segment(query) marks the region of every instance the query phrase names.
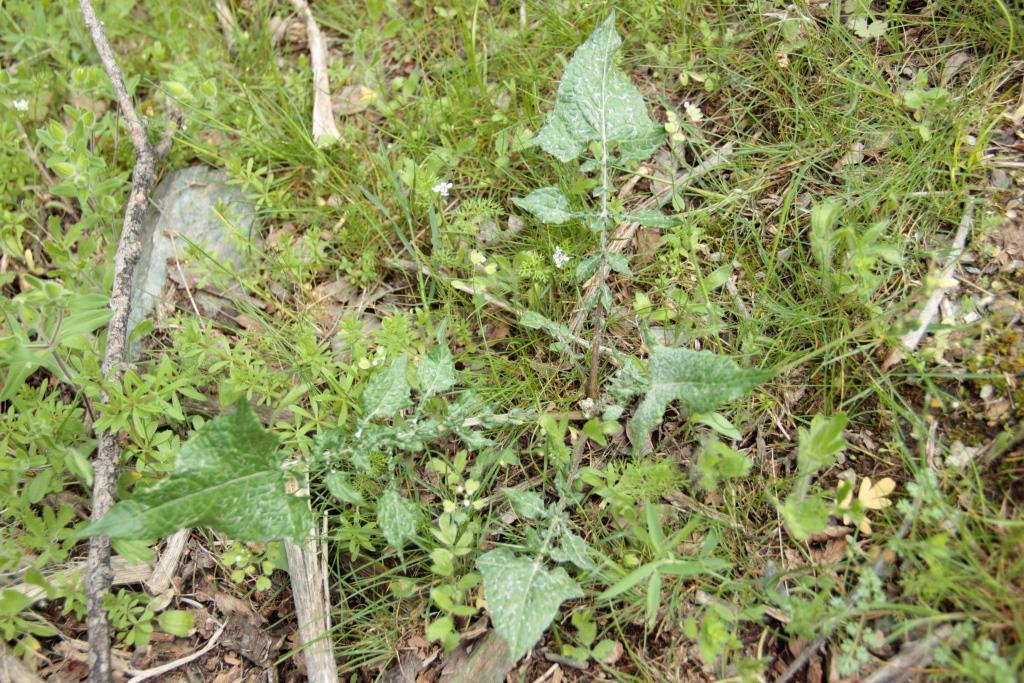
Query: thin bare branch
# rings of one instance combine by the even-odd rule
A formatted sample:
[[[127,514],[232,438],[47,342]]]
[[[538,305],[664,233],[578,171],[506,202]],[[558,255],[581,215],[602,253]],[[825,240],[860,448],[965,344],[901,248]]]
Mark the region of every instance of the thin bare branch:
[[[99,55],[103,67],[113,87],[121,114],[125,118],[137,156],[151,155],[153,151],[149,143],[146,125],[137,114],[125,84],[124,78],[105,34],[103,24],[97,16],[90,0],[80,0],[79,3],[84,21]]]
[[[124,78],[90,0],[78,0],[82,15],[115,93],[121,114],[125,119],[136,154],[131,186],[115,257],[115,270],[110,302],[112,316],[108,326],[107,343],[101,367],[104,379],[109,385],[121,381],[127,357],[128,324],[133,274],[141,253],[141,223],[147,207],[150,192],[156,180],[156,164],[168,147],[174,125],[160,151],[151,145],[146,124],[138,115],[126,88]],[[102,599],[109,591],[113,579],[110,538],[94,535],[90,538],[86,581],[90,679],[95,683],[108,683],[113,680],[110,622],[102,608]],[[94,477],[92,508],[92,520],[98,520],[113,506],[121,451],[117,434],[101,431],[98,436],[98,451],[93,463]]]
[[[953,273],[965,249],[966,243],[974,222],[974,211],[975,203],[972,197],[967,199],[958,229],[953,239],[950,251],[938,276],[938,282],[919,312],[915,327],[901,338],[899,348],[893,350],[883,363],[883,369],[888,369],[900,361],[906,353],[911,353],[916,349],[936,315],[947,292],[946,282],[951,281]]]

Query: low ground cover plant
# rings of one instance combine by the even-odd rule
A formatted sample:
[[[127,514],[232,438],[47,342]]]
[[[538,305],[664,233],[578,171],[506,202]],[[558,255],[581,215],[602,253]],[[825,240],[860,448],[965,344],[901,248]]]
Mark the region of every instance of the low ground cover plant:
[[[204,269],[217,271],[199,244],[182,247],[175,301],[135,333],[147,350],[116,385],[100,379],[113,241],[129,167],[104,75],[90,64],[78,27],[48,4],[16,3],[1,11],[5,87],[0,133],[4,142],[0,357],[2,503],[0,629],[14,654],[38,669],[59,635],[83,633],[81,576],[65,573],[90,535],[109,536],[121,558],[152,561],[161,540],[186,527],[215,557],[201,573],[270,614],[284,585],[281,540],[324,542],[339,669],[382,676],[403,648],[449,655],[489,625],[505,643],[504,665],[526,677],[556,664],[621,680],[773,680],[824,668],[848,678],[896,665],[898,653],[929,643],[928,672],[939,680],[1012,680],[1024,662],[1021,635],[1018,381],[1022,348],[1014,244],[1020,74],[1013,60],[1022,22],[1000,3],[782,5],[577,7],[569,20],[529,3],[458,3],[369,3],[364,13],[314,5],[316,17],[346,57],[332,60],[341,139],[325,147],[310,139],[303,34],[279,2],[231,5],[234,29],[203,4],[111,3],[105,18],[132,67],[134,96],[159,128],[173,105],[186,113],[169,164],[200,161],[222,168],[256,203],[259,235],[241,236],[247,255],[227,315],[199,316]],[[144,653],[156,634],[193,638],[198,624],[188,602],[122,587],[104,602],[120,645]],[[100,521],[86,521],[95,428],[120,433],[124,451],[117,503]],[[937,290],[946,296],[923,347],[895,365],[884,360],[916,323],[922,304]],[[955,228],[975,203],[969,249],[955,280],[939,277]],[[143,24],[171,28],[181,44],[132,42]]]

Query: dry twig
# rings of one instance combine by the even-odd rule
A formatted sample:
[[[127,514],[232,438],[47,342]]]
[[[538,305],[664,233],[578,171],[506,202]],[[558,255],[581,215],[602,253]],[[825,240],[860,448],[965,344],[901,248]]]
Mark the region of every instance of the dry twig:
[[[952,243],[950,252],[938,276],[938,282],[919,312],[915,328],[903,336],[900,341],[900,347],[892,351],[883,363],[883,370],[888,369],[900,361],[906,353],[911,353],[916,349],[938,311],[947,291],[946,282],[950,281],[957,264],[965,249],[966,242],[973,225],[975,203],[972,197],[967,199],[959,226]]]
[[[341,135],[335,123],[330,96],[330,90],[327,69],[327,56],[326,43],[306,0],[292,0],[292,5],[302,16],[306,23],[307,40],[309,48],[313,75],[314,101],[312,120],[312,133],[314,142],[317,146],[330,144],[340,139]]]
[[[169,148],[175,126],[170,127],[167,137],[156,147],[150,143],[146,124],[137,114],[101,22],[97,16],[90,0],[79,0],[82,16],[113,88],[121,114],[125,120],[136,157],[129,197],[125,211],[120,239],[116,250],[114,279],[110,301],[112,316],[108,325],[107,343],[101,367],[105,381],[115,383],[120,382],[127,357],[127,341],[132,277],[141,253],[140,231],[150,192],[157,178],[156,166]],[[101,605],[102,598],[109,590],[112,579],[110,538],[94,535],[90,538],[86,581],[90,676],[91,681],[107,683],[113,679],[110,648],[110,625]],[[94,477],[92,508],[92,521],[98,520],[113,506],[120,452],[116,433],[100,432],[98,436],[98,452],[93,463]]]
[[[141,683],[142,681],[150,679],[184,665],[201,657],[211,650],[216,644],[224,632],[226,626],[226,622],[220,625],[218,629],[204,646],[200,650],[178,659],[159,666],[136,672],[127,683]]]
[[[953,627],[947,624],[940,627],[921,640],[909,643],[902,648],[899,654],[889,660],[886,664],[863,679],[862,683],[899,683],[919,674],[921,669],[929,664],[937,647],[951,636],[953,632]]]

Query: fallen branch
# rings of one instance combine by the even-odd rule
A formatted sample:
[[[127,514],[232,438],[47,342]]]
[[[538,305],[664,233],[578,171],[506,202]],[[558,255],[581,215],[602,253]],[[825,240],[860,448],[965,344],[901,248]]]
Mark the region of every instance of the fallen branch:
[[[147,126],[137,114],[101,22],[98,18],[90,0],[79,0],[82,16],[114,91],[120,112],[125,121],[136,156],[130,191],[115,257],[115,269],[110,304],[112,316],[108,325],[107,342],[101,369],[105,381],[114,384],[121,380],[127,356],[128,322],[133,274],[141,253],[140,231],[150,192],[156,180],[156,166],[168,149],[176,126],[172,125],[163,141],[155,148],[149,141]],[[102,598],[109,590],[112,580],[110,538],[95,535],[90,538],[86,580],[90,681],[105,683],[113,680],[110,645],[110,625],[101,605]],[[92,521],[98,520],[113,506],[120,455],[117,433],[98,432],[98,451],[93,463],[94,479],[92,506]]]
[[[152,595],[159,595],[165,592],[171,585],[171,580],[175,574],[183,552],[191,532],[190,527],[176,531],[167,541],[156,565],[145,582],[147,588]]]
[[[10,649],[4,641],[0,640],[0,681],[9,681],[12,683],[43,683],[43,679],[38,676],[29,669]]]
[[[900,361],[906,353],[911,353],[916,349],[938,311],[948,289],[946,283],[950,281],[957,264],[965,249],[966,242],[974,221],[974,198],[968,198],[965,204],[963,214],[957,231],[953,239],[950,252],[939,274],[937,283],[919,312],[915,328],[901,337],[900,346],[892,351],[883,363],[883,370],[887,370]]]
[[[153,570],[153,566],[150,562],[134,563],[130,562],[119,556],[113,556],[111,559],[112,585],[121,585],[136,584],[145,581]],[[45,599],[47,595],[46,589],[40,585],[25,583],[20,583],[10,587],[10,589],[20,592],[34,602]],[[48,573],[44,576],[48,582],[52,582],[56,576],[60,576],[66,581],[70,581],[74,575],[87,567],[87,562],[83,561],[74,563],[57,572]]]
[[[883,666],[862,680],[862,683],[899,683],[922,672],[918,671],[930,663],[938,646],[949,638],[953,632],[952,626],[947,624],[940,627],[921,640],[909,643],[902,648],[899,654],[892,658]]]
[[[306,0],[292,0],[292,5],[303,17],[306,23],[306,30],[313,75],[314,101],[312,117],[312,132],[314,143],[319,146],[328,145],[340,139],[341,135],[334,121],[327,70],[327,53],[325,40],[314,18]]]
[[[292,596],[295,607],[306,670],[306,678],[313,683],[338,683],[337,671],[330,634],[330,603],[328,590],[324,548],[318,547],[317,539],[312,535],[300,546],[290,539],[284,540],[290,575]]]

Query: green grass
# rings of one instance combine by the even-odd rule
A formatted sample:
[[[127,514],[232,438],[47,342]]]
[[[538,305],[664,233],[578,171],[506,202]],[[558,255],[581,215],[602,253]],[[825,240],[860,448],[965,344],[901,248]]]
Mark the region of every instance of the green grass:
[[[735,149],[724,165],[671,195],[666,208],[684,221],[647,242],[634,278],[615,280],[608,341],[627,354],[643,355],[640,326],[655,325],[679,345],[712,349],[782,373],[727,412],[755,466],[748,476],[711,493],[698,491],[688,473],[710,431],[670,411],[649,457],[678,464],[677,486],[700,507],[662,510],[670,530],[702,515],[697,537],[734,565],[727,578],[667,582],[655,629],[644,632],[642,591],[596,607],[600,636],[619,640],[627,653],[604,671],[617,680],[675,680],[698,675],[740,677],[755,669],[772,678],[794,631],[753,609],[770,603],[812,628],[831,616],[839,627],[832,656],[867,655],[862,643],[881,633],[864,674],[931,625],[969,624],[976,635],[931,671],[938,680],[1003,680],[984,644],[987,638],[1013,670],[1024,665],[1019,451],[960,472],[940,465],[956,441],[979,447],[1019,419],[1018,407],[988,424],[978,392],[985,383],[1009,398],[1021,373],[1022,333],[1017,325],[954,322],[947,366],[923,353],[888,371],[881,365],[921,293],[932,259],[947,247],[969,196],[980,202],[972,249],[983,262],[1006,193],[991,186],[985,150],[1009,125],[1002,115],[1018,106],[1024,23],[1003,2],[892,3],[874,15],[889,22],[882,39],[865,41],[851,31],[838,3],[804,18],[778,3],[634,2],[618,10],[624,69],[641,89],[657,122],[677,111],[686,140],[670,143],[681,172],[729,142]],[[161,83],[173,79],[192,89],[213,78],[218,95],[187,104],[188,127],[176,139],[168,169],[199,161],[224,168],[257,199],[260,219],[251,267],[242,277],[259,332],[193,319],[187,305],[156,332],[140,371],[150,374],[161,359],[207,395],[241,395],[289,414],[273,426],[288,448],[309,455],[318,430],[350,423],[370,359],[424,350],[444,323],[461,378],[498,410],[579,411],[589,365],[549,351],[550,339],[450,284],[475,277],[512,305],[567,322],[581,298],[569,271],[598,244],[586,227],[525,224],[512,238],[482,246],[471,232],[491,220],[504,229],[517,212],[510,199],[552,183],[582,204],[594,180],[519,142],[542,125],[567,58],[611,8],[611,3],[548,5],[516,2],[389,3],[321,2],[313,11],[330,41],[332,90],[359,83],[378,93],[369,109],[340,119],[341,143],[319,150],[309,137],[310,71],[304,41],[271,42],[270,18],[290,16],[287,3],[238,2],[232,54],[207,3],[143,3],[106,24],[126,74],[137,76],[142,111],[165,112]],[[99,250],[46,251],[45,244],[75,221],[53,205],[18,128],[45,161],[34,131],[81,96],[110,103],[101,77],[89,93],[74,87],[69,71],[97,63],[74,14],[43,3],[29,22],[30,3],[12,3],[0,13],[10,99],[30,98],[29,113],[1,104],[4,294],[16,294],[31,251],[43,277],[60,277],[74,291],[107,292],[120,205],[104,210],[79,240],[99,239]],[[338,601],[333,634],[345,671],[384,670],[410,636],[422,634],[430,617],[429,531],[401,557],[371,527],[366,548],[353,561],[340,522],[357,514],[318,492],[318,507],[329,515],[329,568]],[[897,481],[895,500],[911,502],[910,483],[930,480],[905,539],[892,538],[908,511],[894,507],[873,514],[874,534],[854,537],[832,565],[815,562],[825,545],[793,541],[775,509],[793,487],[798,427],[839,411],[850,416],[846,461],[820,474],[820,489],[834,491],[842,471]],[[809,226],[811,208],[834,200],[855,243],[873,222],[886,221],[882,242],[899,249],[900,263],[878,262],[843,292],[843,264],[829,272],[814,257]],[[577,533],[618,567],[647,560],[642,528],[588,489],[567,511]],[[487,482],[487,495],[538,476],[546,499],[558,498],[551,455],[533,424],[495,431],[491,438],[519,453],[521,466],[504,469]],[[0,438],[13,492],[51,469],[58,474],[46,492],[89,499],[80,477],[37,458],[21,420],[5,421]],[[52,424],[57,403],[81,406],[84,392],[39,375],[4,409]],[[361,291],[388,290],[361,313],[374,324],[365,335],[357,315],[332,323],[316,287],[338,279]],[[3,571],[32,551],[30,520],[46,502],[2,505]],[[879,551],[896,551],[898,572],[884,580],[885,598],[842,605]],[[928,140],[902,98],[918,73],[949,92],[949,106],[923,113]],[[708,623],[716,601],[731,607],[714,660],[702,663],[686,622]],[[91,140],[110,177],[130,170],[130,145],[108,125]],[[435,517],[444,488],[411,456],[404,464],[406,486]],[[525,544],[522,525],[503,522],[500,499],[483,517],[487,543]],[[573,639],[568,613],[608,587],[607,574],[578,576],[589,598],[562,608],[550,638]],[[956,295],[966,301],[994,288],[1019,295],[1019,284],[1000,272],[978,275]],[[127,462],[168,459],[171,448],[130,432]],[[630,463],[629,444],[621,435],[606,449],[590,447],[584,464]],[[174,444],[200,422],[171,417],[150,424]],[[54,430],[51,447],[89,449],[84,433]],[[712,271],[732,262],[735,288],[704,286]],[[668,320],[645,320],[632,306],[641,291]],[[440,278],[394,268],[395,258],[429,266]],[[399,577],[410,577],[419,590],[401,599],[390,587]],[[618,183],[658,170],[652,163],[618,171]],[[630,503],[637,514],[659,485],[656,476]],[[574,258],[565,272],[550,266],[556,244]],[[643,179],[623,201],[630,207],[652,192]],[[68,352],[77,372],[92,372],[86,351]],[[493,275],[474,269],[473,250],[498,267]],[[442,179],[454,183],[446,200],[429,191]],[[703,121],[687,121],[683,102],[700,106]],[[781,608],[772,591],[794,601]]]

